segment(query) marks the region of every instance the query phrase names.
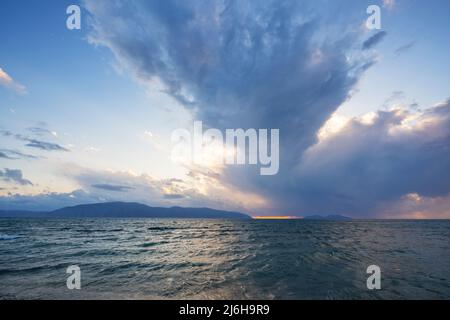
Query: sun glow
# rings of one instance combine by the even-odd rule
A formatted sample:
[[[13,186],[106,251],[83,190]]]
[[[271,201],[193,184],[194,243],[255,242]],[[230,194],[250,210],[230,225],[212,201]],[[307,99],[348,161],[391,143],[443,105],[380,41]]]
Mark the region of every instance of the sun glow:
[[[335,114],[332,115],[322,127],[319,131],[317,135],[319,140],[321,141],[325,140],[330,137],[339,132],[348,124],[349,120],[349,119],[343,116],[339,115],[335,113]]]
[[[302,219],[302,217],[292,216],[253,216],[253,219],[260,220],[293,220]]]

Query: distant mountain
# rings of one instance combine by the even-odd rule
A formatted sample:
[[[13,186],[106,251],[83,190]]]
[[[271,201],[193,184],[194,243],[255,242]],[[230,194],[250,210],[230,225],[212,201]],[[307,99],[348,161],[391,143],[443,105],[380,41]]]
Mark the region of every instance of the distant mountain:
[[[242,213],[226,211],[216,210],[208,208],[193,208],[173,207],[169,208],[157,207],[152,207],[138,203],[114,202],[106,203],[88,204],[62,208],[54,211],[48,212],[18,211],[0,211],[0,217],[9,217],[16,218],[20,217],[51,218],[192,218],[215,219],[221,218],[226,219],[251,219],[251,217]]]
[[[352,220],[352,218],[340,215],[330,215],[326,216],[314,215],[310,215],[312,216],[307,216],[303,218],[306,220],[321,220],[340,221],[345,221]]]

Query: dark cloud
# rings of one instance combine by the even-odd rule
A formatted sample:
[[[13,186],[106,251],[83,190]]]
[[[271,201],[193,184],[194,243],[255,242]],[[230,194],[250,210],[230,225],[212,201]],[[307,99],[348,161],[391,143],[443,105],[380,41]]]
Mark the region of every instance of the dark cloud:
[[[40,149],[46,151],[64,151],[66,152],[71,151],[63,147],[56,143],[42,141],[35,139],[27,138],[22,139],[29,142],[24,146]]]
[[[234,188],[230,191],[219,185],[218,187],[214,182],[209,189],[209,177],[205,176],[200,181],[177,179],[156,179],[144,174],[138,175],[128,172],[123,172],[97,171],[84,168],[76,168],[72,167],[65,167],[61,170],[64,175],[74,180],[93,197],[100,198],[106,201],[131,201],[138,202],[154,206],[169,206],[173,205],[173,200],[177,200],[177,205],[188,207],[209,207],[244,212],[249,212],[246,207],[237,201],[238,198],[244,198],[245,194]],[[104,184],[118,186],[132,186],[133,190],[129,192],[111,192],[108,190],[100,189],[93,187],[99,180]],[[204,190],[200,190],[195,187],[199,182],[203,188],[208,183],[208,193],[204,194]]]
[[[38,157],[29,154],[23,153],[19,151],[7,149],[0,149],[0,158],[8,159],[8,160],[27,159],[37,159]]]
[[[180,194],[164,194],[164,198],[167,199],[172,200],[181,199],[185,197],[184,195]]]
[[[207,207],[246,212],[243,207],[237,206],[234,202],[222,200],[215,196],[205,195],[192,188],[192,181],[185,181],[181,179],[153,179],[146,175],[136,175],[126,172],[97,171],[73,166],[61,168],[61,172],[66,178],[71,178],[81,185],[82,189],[69,193],[52,193],[46,192],[38,195],[28,196],[16,194],[0,197],[0,210],[51,210],[79,204],[117,201],[136,202],[143,203],[151,206],[168,207],[173,205],[173,200],[177,200],[177,205],[188,207]],[[111,192],[110,186],[133,186],[133,192]],[[93,181],[107,181],[107,183],[102,183],[99,188],[95,188]],[[221,186],[217,191],[218,195],[223,195],[224,190]],[[235,189],[232,198],[237,198]],[[102,186],[107,185],[106,189]]]
[[[4,180],[4,181],[13,183],[18,184],[24,186],[29,185],[33,185],[31,181],[28,180],[23,178],[23,175],[21,170],[15,169],[11,169],[5,168],[4,170],[0,170],[0,179]]]
[[[365,41],[364,42],[362,47],[364,51],[372,48],[383,40],[387,33],[386,31],[380,31],[378,32]]]
[[[67,151],[65,152],[71,151],[66,148],[62,146],[57,143],[39,140],[37,139],[31,138],[25,135],[19,134],[14,133],[8,130],[0,129],[0,134],[5,137],[11,137],[21,141],[27,142],[24,146],[40,149],[46,151]],[[39,132],[42,134],[46,132],[44,128],[40,128],[34,133]],[[55,135],[52,131],[48,131],[49,134]]]
[[[94,19],[94,32],[90,41],[109,47],[122,63],[134,71],[137,77],[149,81],[156,77],[163,81],[169,94],[189,108],[195,110],[197,117],[215,128],[280,128],[287,139],[302,140],[303,144],[309,144],[317,128],[345,99],[349,90],[367,66],[367,61],[348,61],[346,53],[353,40],[348,33],[334,39],[320,42],[312,39],[320,36],[323,26],[315,14],[305,14],[314,8],[316,2],[282,1],[257,1],[244,3],[237,1],[131,1],[104,2],[87,1],[87,7]],[[294,130],[302,132],[301,138]]]
[[[16,159],[14,158],[13,158],[8,155],[2,151],[0,151],[0,158],[11,159]]]
[[[93,184],[92,187],[109,191],[120,192],[126,192],[130,190],[135,189],[133,187],[117,185],[105,184]]]
[[[85,0],[92,21],[91,43],[109,48],[119,63],[142,82],[152,83],[155,78],[164,85],[163,89],[208,126],[219,128],[280,128],[280,173],[273,177],[262,177],[253,168],[228,168],[220,174],[213,173],[208,177],[229,186],[263,196],[277,213],[294,215],[343,213],[355,216],[374,216],[380,202],[395,201],[410,193],[417,193],[430,198],[437,197],[445,198],[449,191],[447,179],[449,166],[448,111],[445,106],[429,110],[413,122],[409,122],[407,113],[396,111],[380,112],[371,124],[355,118],[342,130],[323,141],[318,141],[316,134],[325,122],[347,98],[362,75],[375,62],[361,51],[361,38],[352,31],[360,26],[361,20],[351,20],[352,12],[337,10],[339,3],[329,2],[326,10],[316,1],[277,0],[257,1],[185,1],[165,0],[97,1]],[[171,182],[167,192],[167,181],[155,181],[146,176],[87,172],[72,175],[90,194],[80,196],[77,201],[109,200],[111,190],[98,188],[98,181],[106,181],[105,185],[121,186],[134,185],[135,191],[128,193],[115,193],[114,199],[146,199],[153,204],[161,204],[167,195],[188,195],[182,200],[189,204],[213,202],[215,194],[206,199],[181,182]],[[388,34],[382,30],[363,42],[362,50],[370,50]],[[46,150],[61,150],[41,143],[27,139],[29,145]],[[71,203],[76,196],[63,194],[53,196]],[[199,174],[191,172],[192,179]],[[3,135],[12,134],[4,130]]]
[[[406,111],[396,110],[385,112],[378,112],[372,123],[366,123],[358,119],[353,119],[339,132],[309,149],[303,158],[296,171],[298,182],[296,186],[297,200],[292,203],[294,207],[309,211],[348,213],[357,216],[371,216],[379,214],[379,204],[389,202],[394,202],[410,194],[414,194],[432,199],[446,197],[450,194],[450,104],[447,102],[436,107],[429,109],[421,114],[412,114]]]
[[[228,168],[221,177],[224,182],[262,195],[268,198],[280,199],[285,196],[285,182],[293,179],[291,172],[306,148],[315,143],[317,131],[329,117],[348,97],[360,77],[375,62],[360,55],[358,35],[347,30],[349,25],[361,25],[359,20],[352,21],[350,16],[339,17],[343,12],[332,8],[326,11],[314,1],[280,1],[276,0],[244,2],[240,1],[86,1],[86,8],[92,16],[92,32],[89,37],[92,43],[108,47],[122,65],[132,71],[139,80],[150,82],[157,77],[164,85],[166,92],[194,113],[196,118],[203,121],[206,126],[222,129],[233,128],[280,128],[280,173],[273,178],[260,177],[256,167]],[[335,24],[331,32],[327,22],[336,19],[346,20],[346,24]],[[357,54],[349,54],[353,47]]]
[[[69,193],[44,193],[37,195],[27,195],[11,194],[8,196],[0,196],[0,210],[31,210],[38,211],[53,210],[68,206],[72,206],[82,204],[96,203],[105,201],[105,199],[88,193],[82,190],[77,190]]]

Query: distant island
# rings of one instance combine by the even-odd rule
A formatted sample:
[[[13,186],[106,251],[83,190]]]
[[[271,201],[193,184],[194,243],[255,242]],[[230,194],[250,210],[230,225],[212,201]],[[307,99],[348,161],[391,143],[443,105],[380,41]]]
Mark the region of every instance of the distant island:
[[[329,215],[325,216],[317,215],[312,215],[310,216],[306,216],[302,219],[309,220],[321,220],[340,221],[345,221],[352,220],[352,218],[340,215]]]
[[[39,212],[33,211],[8,211],[0,210],[0,217],[7,218],[177,218],[222,219],[251,219],[251,217],[243,213],[218,210],[207,208],[195,208],[173,207],[168,208],[162,207],[152,207],[139,203],[117,202],[110,202],[108,203],[102,203],[79,205],[60,209],[52,211]]]

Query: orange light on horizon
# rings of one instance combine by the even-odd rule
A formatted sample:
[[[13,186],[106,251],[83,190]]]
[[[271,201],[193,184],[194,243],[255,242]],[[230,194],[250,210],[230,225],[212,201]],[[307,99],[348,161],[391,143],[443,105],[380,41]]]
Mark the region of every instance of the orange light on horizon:
[[[254,216],[251,218],[258,220],[290,220],[303,219],[303,217],[293,216]]]

